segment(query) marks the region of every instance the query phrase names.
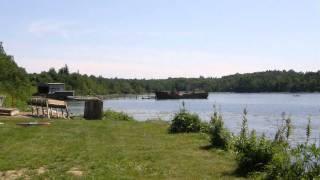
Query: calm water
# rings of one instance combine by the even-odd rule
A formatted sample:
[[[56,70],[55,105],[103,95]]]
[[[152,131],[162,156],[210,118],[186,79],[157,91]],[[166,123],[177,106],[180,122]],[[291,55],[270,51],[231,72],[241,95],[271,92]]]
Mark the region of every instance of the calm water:
[[[246,94],[230,93],[210,93],[208,99],[202,100],[167,100],[141,99],[141,96],[136,97],[132,97],[104,100],[104,109],[109,109],[126,112],[141,121],[160,118],[169,121],[181,107],[182,101],[184,101],[188,110],[198,114],[205,121],[209,121],[213,111],[213,105],[216,105],[223,116],[226,125],[233,133],[238,133],[240,128],[243,109],[246,107],[249,113],[248,116],[249,129],[254,129],[259,133],[266,133],[266,136],[273,137],[278,124],[280,123],[281,115],[284,112],[291,117],[294,127],[293,134],[294,132],[293,139],[296,141],[302,141],[305,137],[305,128],[307,123],[308,117],[311,117],[313,130],[312,134],[314,139],[319,139],[320,131],[320,94],[302,94],[268,93],[250,93]],[[83,103],[79,103],[71,102],[69,106],[71,110],[75,115],[83,112]]]

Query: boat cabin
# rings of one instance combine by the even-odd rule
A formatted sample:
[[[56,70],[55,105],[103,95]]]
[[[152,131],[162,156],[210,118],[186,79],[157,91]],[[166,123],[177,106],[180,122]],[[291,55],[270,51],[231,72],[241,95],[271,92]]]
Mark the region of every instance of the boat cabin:
[[[59,99],[66,99],[70,96],[74,96],[74,91],[66,91],[65,88],[65,84],[63,83],[40,83],[37,85],[38,91],[36,95],[41,96],[46,96],[50,98]]]

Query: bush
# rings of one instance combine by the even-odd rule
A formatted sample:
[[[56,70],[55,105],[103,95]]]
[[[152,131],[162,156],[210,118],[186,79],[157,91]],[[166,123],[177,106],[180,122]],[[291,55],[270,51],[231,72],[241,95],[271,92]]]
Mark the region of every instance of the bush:
[[[221,148],[225,150],[227,150],[231,148],[232,146],[232,138],[231,134],[224,126],[224,124],[222,116],[220,115],[215,111],[213,116],[211,118],[210,127],[209,132],[211,145],[214,147]]]
[[[116,120],[127,121],[133,121],[134,119],[134,118],[123,112],[119,112],[113,111],[109,109],[110,110],[105,111],[104,114],[104,119]]]
[[[309,141],[311,134],[311,121],[312,120],[308,119],[308,124],[306,128],[306,142],[295,147],[291,148],[288,143],[276,144],[280,147],[276,152],[272,160],[267,167],[266,175],[268,179],[310,179],[319,178],[320,172],[320,147],[318,147],[314,144],[309,145]]]
[[[183,102],[183,107],[180,111],[180,112],[175,115],[173,119],[169,128],[169,132],[174,133],[181,133],[188,132],[186,133],[193,132],[199,132],[200,130],[201,125],[201,121],[198,115],[196,114],[192,114],[185,110],[187,109],[184,108],[184,104]]]
[[[210,123],[206,122],[201,122],[200,125],[200,132],[203,133],[209,134],[211,127]]]
[[[258,138],[254,130],[249,135],[248,131],[247,118],[247,111],[245,108],[243,115],[243,120],[240,135],[236,140],[235,145],[235,150],[237,154],[236,161],[237,159],[238,166],[237,170],[239,174],[246,175],[253,172],[258,172],[264,170],[267,164],[272,161],[273,155],[272,142],[266,139],[264,135]]]
[[[274,154],[271,141],[266,139],[264,136],[258,137],[256,136],[255,131],[252,131],[250,135],[249,135],[247,139],[241,139],[241,137],[238,137],[235,144],[235,149],[237,153],[237,155],[236,159],[238,163],[238,166],[237,171],[239,174],[246,175],[253,172],[259,172],[264,170],[266,166],[272,159]]]

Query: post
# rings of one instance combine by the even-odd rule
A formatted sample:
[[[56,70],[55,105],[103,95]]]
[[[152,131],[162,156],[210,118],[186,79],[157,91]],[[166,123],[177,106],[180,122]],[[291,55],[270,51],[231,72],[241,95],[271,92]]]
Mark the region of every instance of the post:
[[[39,109],[37,105],[36,106],[37,117],[39,117]]]
[[[47,114],[48,119],[50,119],[50,115],[49,110],[48,100],[46,98],[46,102]]]
[[[44,108],[45,107],[41,106],[42,113],[42,117],[45,117]]]
[[[62,118],[63,117],[64,119],[63,108],[60,108]]]
[[[58,108],[54,108],[56,109],[56,115],[58,119],[59,117],[59,113]]]
[[[66,103],[65,109],[66,107],[67,119],[70,119],[70,113],[69,115],[68,105]]]
[[[50,116],[53,117],[52,108],[51,106],[50,109]]]

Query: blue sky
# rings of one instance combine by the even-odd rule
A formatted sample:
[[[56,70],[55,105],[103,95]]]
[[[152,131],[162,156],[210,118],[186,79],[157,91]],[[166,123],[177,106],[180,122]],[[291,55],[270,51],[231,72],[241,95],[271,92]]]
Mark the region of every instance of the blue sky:
[[[16,0],[0,0],[0,41],[3,41],[7,53],[14,55],[17,63],[29,72],[39,72],[53,67],[58,68],[67,63],[72,71],[109,77],[138,78],[195,77],[202,75],[206,77],[218,77],[230,74],[269,70],[293,69],[299,71],[316,71],[320,69],[320,0],[266,0],[262,1],[252,0],[130,0],[54,0],[30,0],[26,1]]]

